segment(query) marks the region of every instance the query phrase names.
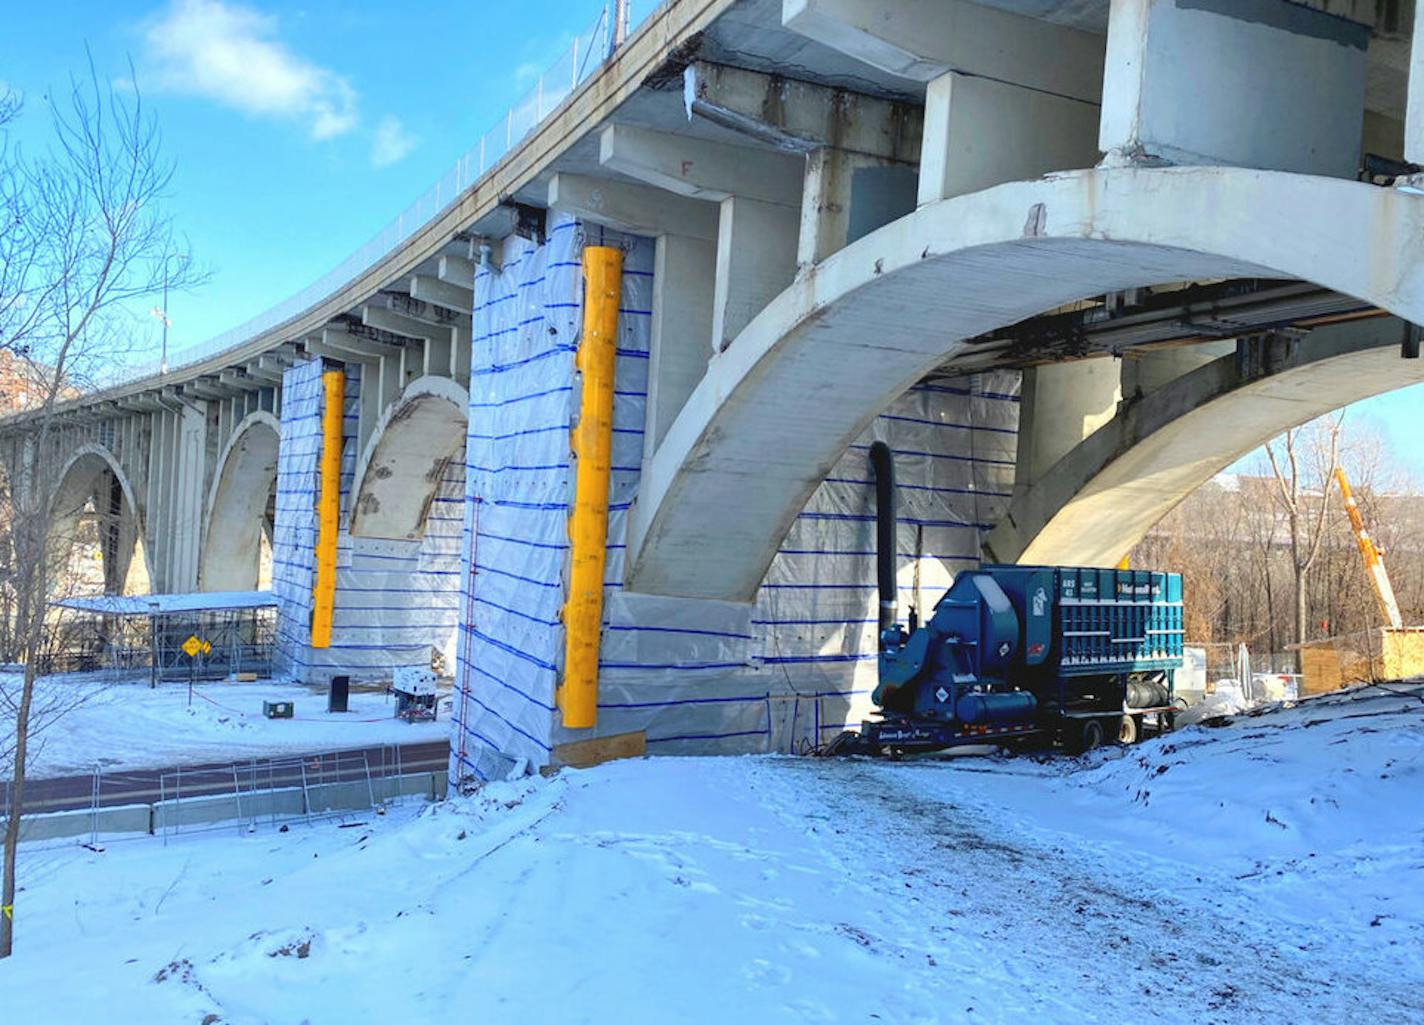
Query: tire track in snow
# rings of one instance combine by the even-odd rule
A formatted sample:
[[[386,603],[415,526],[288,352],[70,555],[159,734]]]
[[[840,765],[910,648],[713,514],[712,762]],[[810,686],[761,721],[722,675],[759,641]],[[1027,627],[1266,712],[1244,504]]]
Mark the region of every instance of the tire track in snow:
[[[1420,1021],[1420,1001],[1388,964],[1340,964],[1338,952],[1295,924],[1252,917],[1251,892],[1230,880],[1212,879],[1183,899],[1181,868],[1157,859],[1123,859],[1120,847],[1085,845],[1080,836],[1056,832],[976,793],[977,776],[946,765],[776,759],[760,763],[762,797],[793,826],[805,827],[807,807],[822,807],[827,814],[819,826],[825,853],[858,893],[847,913],[869,942],[921,949],[925,957],[906,962],[922,966],[906,987],[940,994],[946,1020],[1024,1022],[1152,1020],[1189,1023]],[[1018,784],[1049,787],[1049,778]],[[923,784],[935,773],[933,790]]]

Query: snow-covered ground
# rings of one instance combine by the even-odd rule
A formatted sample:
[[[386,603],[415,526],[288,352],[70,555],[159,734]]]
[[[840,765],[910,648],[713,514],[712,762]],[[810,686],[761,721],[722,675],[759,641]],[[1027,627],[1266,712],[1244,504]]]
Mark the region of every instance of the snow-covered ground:
[[[42,716],[29,771],[37,778],[89,773],[97,763],[104,770],[154,768],[294,752],[316,752],[373,745],[438,740],[449,736],[448,699],[436,723],[407,723],[393,718],[394,699],[381,692],[352,691],[347,714],[327,714],[325,689],[271,681],[196,683],[190,706],[187,683],[168,682],[150,690],[146,681],[106,682],[96,676],[73,676],[38,680],[36,702],[39,707],[66,709],[59,717]],[[263,701],[294,701],[295,719],[270,721],[262,716]],[[18,676],[0,676],[0,688],[17,688]]]
[[[1226,729],[1197,728],[1084,760],[971,758],[895,763],[769,757],[641,760],[491,786],[472,796],[342,829],[331,823],[275,832],[119,843],[106,850],[25,850],[15,959],[0,965],[5,1021],[40,1023],[577,1023],[965,1022],[1388,1023],[1424,1022],[1424,706],[1418,698],[1372,691],[1239,721]]]

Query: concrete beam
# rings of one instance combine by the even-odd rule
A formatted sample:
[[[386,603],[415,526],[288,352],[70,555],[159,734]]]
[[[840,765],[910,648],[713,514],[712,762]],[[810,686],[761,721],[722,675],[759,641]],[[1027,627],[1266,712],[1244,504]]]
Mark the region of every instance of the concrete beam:
[[[357,354],[351,351],[328,344],[319,336],[310,336],[302,341],[302,345],[305,351],[314,358],[328,358],[341,361],[362,363],[363,365],[379,363],[380,357],[367,354]]]
[[[321,341],[325,347],[348,354],[345,358],[361,362],[374,361],[369,368],[363,368],[363,395],[360,431],[364,439],[375,426],[375,421],[387,407],[397,399],[406,382],[405,362],[411,350],[404,346],[390,345],[329,327],[323,330]]]
[[[389,344],[333,327],[327,327],[322,330],[320,337],[325,346],[347,353],[346,359],[372,358],[399,359],[403,350],[402,346]]]
[[[507,203],[501,203],[473,221],[467,229],[470,234],[486,236],[492,239],[502,239],[514,233],[518,223],[518,211],[514,205]]]
[[[140,394],[118,400],[118,404],[121,409],[131,412],[145,414],[166,408],[157,400],[157,395],[153,392],[145,392]]]
[[[683,197],[720,201],[714,278],[679,283],[684,290],[700,288],[712,292],[712,334],[714,351],[721,351],[740,328],[795,276],[799,216],[805,160],[795,155],[716,143],[615,125],[605,129],[599,140],[602,165]],[[678,247],[684,261],[701,262],[696,245]],[[658,235],[673,233],[693,244],[697,238],[675,227]],[[689,356],[683,365],[705,364],[705,352]],[[670,382],[663,398],[682,390]],[[659,311],[679,315],[665,304]],[[666,335],[662,325],[654,325],[660,335]]]
[[[265,386],[264,382],[253,378],[246,370],[239,368],[229,368],[219,372],[218,376],[220,381],[229,386],[235,391],[243,394],[260,389]]]
[[[223,386],[219,383],[215,384],[208,378],[203,378],[184,383],[180,388],[184,394],[203,401],[220,401],[229,397],[234,393],[233,389]]]
[[[914,164],[919,159],[923,111],[917,106],[728,66],[695,61],[684,70],[684,89],[689,116],[695,115],[785,150],[807,152],[826,145],[872,157]]]
[[[718,230],[718,213],[716,205],[672,194],[662,189],[560,172],[552,177],[548,189],[548,206],[620,231],[652,237],[669,232],[715,242]]]
[[[429,304],[468,315],[473,310],[473,293],[472,289],[449,283],[437,277],[417,274],[410,277],[409,286],[411,297]]]
[[[787,28],[882,70],[925,83],[952,71],[1009,83],[1096,103],[1102,92],[1103,41],[1100,36],[966,0],[936,0],[918,3],[887,3],[882,0],[782,0],[782,22]]]
[[[407,313],[376,305],[362,306],[361,315],[363,325],[411,338],[449,343],[453,335],[454,325],[416,317]]]
[[[260,357],[256,360],[248,363],[244,369],[247,375],[259,382],[259,386],[275,384],[280,385],[283,373],[280,367],[273,367],[269,364],[264,364],[264,357]]]
[[[477,267],[476,263],[472,260],[452,255],[443,255],[439,258],[437,276],[439,280],[465,289],[472,290]]]
[[[294,342],[287,342],[264,353],[284,368],[289,368],[298,361],[298,345]]]
[[[295,363],[290,353],[277,350],[260,356],[258,362],[259,367],[276,375],[276,380],[280,385],[282,374]]]
[[[1098,134],[1101,111],[1096,102],[1089,102],[952,71],[932,81],[927,88],[918,200],[921,205],[1012,181],[1036,178],[1051,171],[1092,167],[1099,161]]]
[[[799,205],[805,161],[794,155],[752,147],[732,145],[616,124],[607,126],[600,135],[600,165],[651,185],[691,198],[719,202],[736,194],[756,200],[790,206]]]
[[[1290,0],[1113,0],[1110,12],[1099,145],[1110,163],[1224,164],[1353,179],[1358,166],[1363,118],[1366,50],[1371,35],[1368,26],[1306,8]]]

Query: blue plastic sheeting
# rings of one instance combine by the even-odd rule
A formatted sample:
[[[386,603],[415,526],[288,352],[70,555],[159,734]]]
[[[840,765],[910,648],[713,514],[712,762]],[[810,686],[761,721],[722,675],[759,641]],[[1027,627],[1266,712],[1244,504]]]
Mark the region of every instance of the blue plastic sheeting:
[[[281,424],[274,519],[272,587],[278,599],[277,643],[275,647],[274,672],[301,678],[309,657],[316,525],[316,503],[321,445],[322,364],[320,360],[296,364],[284,373]]]
[[[560,742],[641,729],[654,752],[791,751],[818,745],[866,714],[875,679],[876,611],[873,480],[866,455],[871,441],[885,439],[896,452],[900,507],[898,542],[901,611],[913,603],[926,615],[960,568],[978,564],[979,537],[999,518],[1012,489],[1018,416],[1018,375],[998,374],[924,382],[892,404],[845,453],[787,534],[753,605],[622,593],[627,511],[636,496],[643,456],[652,294],[652,243],[563,218],[551,222],[546,245],[507,239],[503,265],[476,273],[471,399],[467,455],[467,518],[452,778],[493,778],[519,759],[543,765]],[[585,244],[621,245],[625,258],[616,375],[613,460],[598,728],[571,732],[559,726],[554,696],[564,647],[559,612],[564,602],[572,479],[570,440],[578,386],[574,363],[581,322],[581,251]]]
[[[787,532],[753,605],[623,594],[611,588],[601,656],[599,733],[644,730],[651,751],[662,753],[804,751],[818,746],[871,712],[869,696],[876,683],[877,619],[874,482],[867,455],[871,441],[884,440],[895,450],[899,504],[897,543],[900,615],[913,605],[926,616],[960,569],[978,565],[980,536],[998,520],[1012,489],[1018,415],[1017,374],[995,374],[919,385],[891,405],[846,452]],[[610,527],[610,545],[621,553],[622,535]],[[575,734],[556,731],[557,740],[575,739]]]
[[[359,457],[357,436],[362,383],[360,363],[346,364],[341,485],[341,507],[332,638],[327,649],[310,648],[310,626],[321,434],[322,370],[322,360],[295,365],[285,373],[273,578],[280,605],[277,632],[278,671],[294,679],[318,683],[339,672],[360,679],[386,680],[400,666],[430,666],[435,652],[453,664],[458,608],[464,474],[462,460],[452,460],[439,480],[421,539],[399,541],[354,537],[349,533],[355,471]]]
[[[564,636],[559,617],[563,601],[571,479],[570,432],[573,414],[573,360],[581,320],[583,234],[573,220],[551,217],[544,246],[514,236],[505,241],[503,265],[479,269],[474,284],[470,405],[466,457],[466,541],[461,585],[452,776],[483,778],[503,773],[514,758],[544,764],[550,751],[557,670]]]

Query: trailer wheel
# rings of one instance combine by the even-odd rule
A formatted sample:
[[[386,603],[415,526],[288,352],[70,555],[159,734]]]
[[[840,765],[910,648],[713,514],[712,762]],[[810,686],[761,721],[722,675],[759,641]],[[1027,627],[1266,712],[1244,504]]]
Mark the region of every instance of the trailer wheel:
[[[1083,753],[1101,747],[1105,739],[1105,731],[1102,719],[1093,718],[1082,720],[1078,732],[1075,753]]]
[[[1119,744],[1126,746],[1136,743],[1141,735],[1141,719],[1137,716],[1123,714],[1120,719],[1117,739]]]

